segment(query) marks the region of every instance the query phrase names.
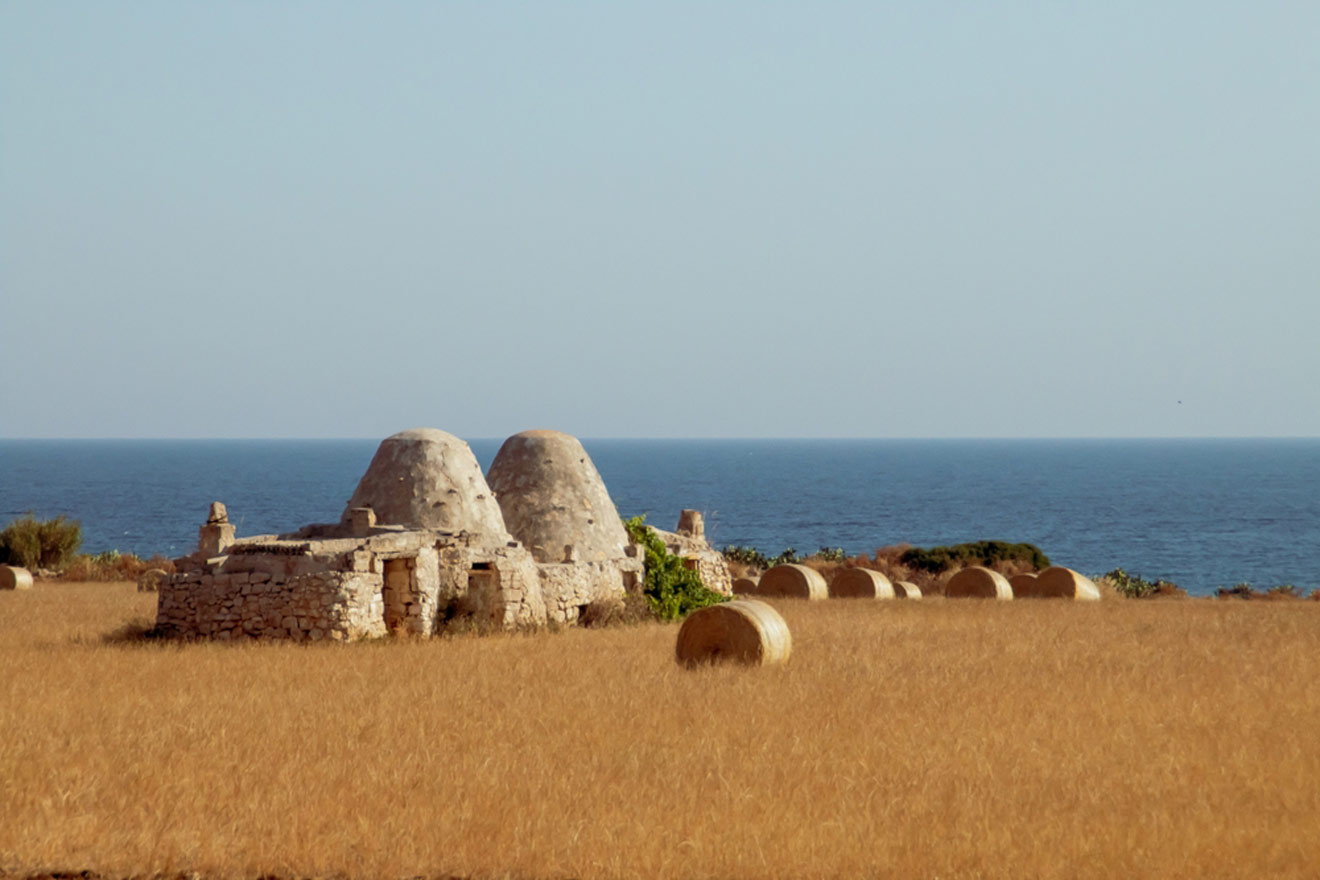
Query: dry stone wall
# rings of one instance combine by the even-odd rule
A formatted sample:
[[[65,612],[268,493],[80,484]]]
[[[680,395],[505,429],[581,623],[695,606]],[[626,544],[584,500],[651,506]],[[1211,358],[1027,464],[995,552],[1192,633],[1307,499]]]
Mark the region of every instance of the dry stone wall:
[[[260,571],[218,575],[196,570],[171,575],[158,591],[157,628],[168,635],[226,640],[241,637],[305,640],[345,640],[385,634],[381,575],[368,572],[327,571],[287,578]]]
[[[492,549],[460,543],[441,548],[438,570],[437,603],[442,608],[457,602],[482,614],[489,613],[496,623],[506,628],[544,624],[547,619],[547,607],[543,599],[537,566],[526,549],[517,544]]]
[[[643,565],[639,557],[605,562],[575,563],[546,563],[537,565],[540,577],[541,591],[545,601],[547,619],[557,623],[575,623],[587,605],[597,601],[616,601],[621,599],[627,590],[640,589],[643,578]]]
[[[372,567],[381,569],[382,585],[382,603],[385,629],[421,635],[432,635],[438,607],[439,574],[438,565],[439,553],[433,548],[419,548],[412,556],[381,560]]]
[[[317,539],[262,537],[236,542],[227,555],[201,560],[195,556],[177,560],[184,572],[164,578],[159,585],[157,627],[172,636],[228,639],[238,637],[309,639],[353,639],[395,632],[429,636],[456,610],[490,617],[493,624],[509,628],[546,623],[548,608],[542,597],[541,575],[527,550],[514,543],[492,549],[469,536],[433,532],[383,529],[371,537]]]
[[[538,567],[527,553],[518,557],[507,556],[499,559],[493,564],[499,575],[500,602],[503,606],[503,627],[510,628],[544,624],[549,617],[549,609],[542,590],[542,584]]]
[[[682,533],[669,532],[652,527],[655,532],[664,542],[670,553],[684,558],[689,566],[697,570],[705,586],[710,589],[726,595],[733,595],[733,579],[723,554],[713,548],[704,538]]]

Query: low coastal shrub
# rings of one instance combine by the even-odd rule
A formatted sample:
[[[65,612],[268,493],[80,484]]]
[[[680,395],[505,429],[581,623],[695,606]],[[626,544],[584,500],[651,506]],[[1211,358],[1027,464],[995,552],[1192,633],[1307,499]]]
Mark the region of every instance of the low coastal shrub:
[[[754,547],[738,545],[726,545],[721,552],[727,562],[739,564],[753,568],[764,570],[770,567],[768,558]]]
[[[157,569],[170,573],[176,571],[172,560],[157,554],[145,560],[134,554],[124,554],[114,550],[94,555],[82,554],[75,555],[60,571],[60,578],[67,581],[120,581],[137,580],[145,571]]]
[[[754,547],[735,545],[728,545],[721,551],[733,577],[757,576],[779,564],[804,564],[821,572],[827,579],[839,568],[843,567],[849,560],[843,548],[822,546],[814,553],[806,557],[800,556],[794,548],[787,548],[775,557],[768,557]]]
[[[802,564],[817,571],[828,582],[842,569],[851,567],[878,571],[892,581],[906,581],[914,583],[925,593],[933,595],[938,593],[939,584],[936,574],[904,564],[901,560],[902,555],[913,548],[906,544],[876,549],[873,557],[862,554],[850,557],[843,548],[823,546],[809,556],[802,556],[793,548],[787,548],[775,557],[767,557],[754,548],[735,545],[725,547],[723,551],[733,577],[749,576],[754,577],[779,564]]]
[[[1257,590],[1248,582],[1240,582],[1231,587],[1218,587],[1215,594],[1216,598],[1255,600],[1294,600],[1306,598],[1301,591],[1295,585],[1289,584],[1278,585],[1263,591]],[[1317,598],[1316,591],[1312,591],[1310,598]]]
[[[170,573],[176,569],[170,559],[158,554],[146,559],[131,553],[125,554],[115,549],[96,554],[81,554],[77,552],[82,543],[82,530],[80,522],[61,515],[49,520],[38,520],[30,511],[0,530],[0,564],[10,564],[33,570],[44,569],[67,581],[134,581],[148,570],[157,569]]]
[[[39,568],[60,569],[77,550],[82,540],[81,524],[62,515],[48,520],[37,520],[31,511],[13,521],[0,531],[0,564],[9,564],[33,570]]]
[[[929,572],[914,568],[901,561],[906,552],[912,548],[908,543],[877,548],[871,557],[864,555],[855,558],[851,563],[859,567],[869,568],[883,573],[893,582],[905,581],[913,583],[925,594],[933,595],[939,593],[939,577]]]
[[[1143,598],[1152,594],[1155,588],[1153,583],[1142,579],[1139,575],[1131,574],[1120,568],[1116,568],[1101,576],[1101,579],[1107,581],[1118,594],[1125,598]]]
[[[976,565],[992,567],[1000,563],[1017,563],[1029,566],[1033,570],[1040,570],[1050,566],[1050,560],[1037,546],[1027,543],[1012,543],[995,540],[990,540],[928,548],[913,547],[903,552],[899,559],[901,563],[912,568],[937,574],[953,569]]]
[[[1105,582],[1123,598],[1179,597],[1188,594],[1174,583],[1160,579],[1148,581],[1135,574],[1129,574],[1119,567],[1101,576],[1099,580]]]
[[[661,538],[645,524],[645,515],[622,520],[631,541],[645,548],[645,571],[643,593],[653,613],[663,620],[676,620],[699,608],[725,601],[727,597],[706,587],[697,571],[687,568],[682,558],[670,553]]]

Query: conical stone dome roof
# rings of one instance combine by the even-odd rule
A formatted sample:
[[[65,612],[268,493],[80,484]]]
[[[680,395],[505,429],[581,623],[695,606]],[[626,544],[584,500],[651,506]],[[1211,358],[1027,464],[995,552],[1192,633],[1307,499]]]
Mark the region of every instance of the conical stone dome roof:
[[[416,428],[397,433],[382,441],[343,513],[342,522],[350,522],[352,508],[372,507],[379,523],[456,532],[465,531],[501,543],[510,539],[499,507],[468,444],[455,436],[433,428]]]
[[[614,504],[593,462],[576,437],[556,431],[532,430],[508,437],[493,461],[487,476],[512,535],[530,549],[537,562],[565,562],[567,548],[571,546],[581,562],[622,558],[629,541]]]

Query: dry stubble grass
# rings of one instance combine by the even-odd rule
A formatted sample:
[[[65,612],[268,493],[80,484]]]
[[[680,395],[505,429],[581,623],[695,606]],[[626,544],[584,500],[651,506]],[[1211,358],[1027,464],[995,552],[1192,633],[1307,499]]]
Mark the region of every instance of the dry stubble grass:
[[[125,585],[41,585],[29,594],[0,594],[0,870],[89,869],[122,874],[185,869],[225,875],[285,874],[669,877],[938,876],[1067,877],[1314,876],[1320,868],[1320,688],[1320,603],[776,602],[794,631],[795,655],[785,668],[681,670],[671,660],[676,628],[659,626],[508,637],[318,646],[113,644],[102,635],[151,612],[154,599]]]

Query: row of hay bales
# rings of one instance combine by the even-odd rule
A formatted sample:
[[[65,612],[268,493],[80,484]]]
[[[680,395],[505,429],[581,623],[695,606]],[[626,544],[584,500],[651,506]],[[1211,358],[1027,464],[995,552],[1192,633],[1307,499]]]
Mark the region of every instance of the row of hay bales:
[[[676,661],[688,667],[728,661],[750,665],[774,665],[788,661],[793,644],[787,623],[773,607],[755,598],[741,598],[704,608],[689,615],[680,628],[675,647]],[[758,580],[741,578],[734,582],[735,593],[768,597],[804,598],[811,600],[830,598],[863,598],[872,599],[921,598],[921,592],[907,582],[891,583],[884,574],[869,569],[847,568],[840,570],[828,584],[820,573],[803,565],[785,564],[770,569]],[[1063,567],[1051,567],[1037,574],[1021,574],[1008,579],[986,567],[974,566],[959,570],[947,583],[945,595],[949,598],[1067,598],[1083,601],[1099,600],[1101,595],[1095,584],[1083,575]]]
[[[973,566],[958,571],[946,585],[945,594],[947,598],[993,598],[997,599],[1058,598],[1079,601],[1099,601],[1101,594],[1096,584],[1084,575],[1062,566],[1052,566],[1038,573],[1025,573],[1006,578],[997,572],[980,566]]]
[[[734,594],[748,596],[817,599],[834,598],[860,598],[883,599],[906,598],[921,599],[921,591],[916,585],[905,581],[892,582],[883,573],[869,569],[855,568],[841,569],[828,584],[819,572],[807,566],[796,564],[783,564],[771,568],[758,578],[739,578],[733,582]]]
[[[747,596],[809,599],[844,598],[889,599],[901,598],[920,599],[922,595],[917,585],[904,581],[892,582],[881,572],[860,568],[843,568],[827,583],[819,572],[807,566],[796,564],[783,564],[770,569],[758,579],[740,578],[733,583],[734,594]],[[1096,585],[1086,577],[1068,568],[1055,566],[1036,574],[1021,574],[1008,578],[988,568],[973,566],[958,571],[946,585],[945,596],[949,598],[1065,598],[1083,601],[1099,600],[1101,595]]]

